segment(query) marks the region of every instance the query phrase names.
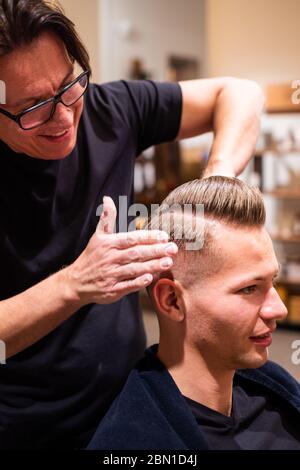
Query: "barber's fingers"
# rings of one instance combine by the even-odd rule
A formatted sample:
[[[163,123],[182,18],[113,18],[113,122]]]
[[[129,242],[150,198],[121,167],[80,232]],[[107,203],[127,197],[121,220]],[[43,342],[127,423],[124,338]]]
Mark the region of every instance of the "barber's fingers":
[[[148,286],[152,283],[153,279],[153,277],[151,274],[147,273],[137,278],[124,281],[120,282],[117,283],[113,289],[115,295],[119,298],[134,292],[139,291],[139,290]]]
[[[164,257],[171,257],[177,254],[178,248],[176,244],[171,242],[172,243],[158,243],[146,245],[136,245],[132,247],[126,249],[118,250],[117,258],[120,265],[131,264],[129,263],[151,260]]]
[[[112,198],[108,196],[103,196],[103,208],[96,231],[97,235],[100,236],[106,234],[114,234],[114,236],[111,240],[111,245],[117,248],[121,249],[140,244],[153,244],[159,242],[163,243],[168,241],[169,237],[166,232],[159,230],[139,230],[127,232],[115,233],[117,213],[116,207]]]
[[[138,278],[146,274],[150,274],[151,275],[155,274],[171,269],[172,265],[173,265],[173,261],[171,257],[162,257],[162,258],[154,260],[144,262],[130,263],[130,264],[118,267],[115,271],[115,275],[118,280],[118,282],[131,279]]]
[[[157,230],[135,230],[137,231],[126,232],[122,232],[115,234],[114,238],[112,241],[114,248],[125,249],[133,246],[146,244],[165,243],[168,241],[169,237],[167,233],[163,231]]]
[[[108,196],[103,196],[103,208],[98,225],[97,226],[96,232],[99,236],[103,234],[110,234],[114,233],[116,221],[117,213],[116,207],[112,198]]]

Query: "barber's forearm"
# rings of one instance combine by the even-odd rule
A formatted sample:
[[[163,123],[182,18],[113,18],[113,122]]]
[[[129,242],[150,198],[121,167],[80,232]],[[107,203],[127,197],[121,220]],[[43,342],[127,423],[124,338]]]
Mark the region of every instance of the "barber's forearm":
[[[14,355],[30,346],[53,330],[67,319],[77,310],[81,307],[78,301],[72,298],[65,287],[63,270],[62,270],[20,294],[0,302],[0,340],[4,341],[6,346],[6,354],[7,358]]]
[[[256,83],[251,81],[235,79],[228,79],[228,83],[222,89],[217,97],[213,123],[214,134],[215,136],[208,164],[205,172],[205,176],[220,174],[230,176],[235,176],[241,173],[247,164],[254,152],[260,128],[260,117],[264,102],[264,100],[262,92]]]

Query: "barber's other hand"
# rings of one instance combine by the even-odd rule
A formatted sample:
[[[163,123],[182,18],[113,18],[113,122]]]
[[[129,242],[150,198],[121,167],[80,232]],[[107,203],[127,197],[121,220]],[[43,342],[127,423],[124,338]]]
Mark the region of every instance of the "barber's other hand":
[[[95,233],[91,238],[86,248],[73,264],[64,269],[65,278],[69,294],[75,300],[83,305],[90,303],[109,304],[132,292],[137,291],[151,284],[154,274],[170,269],[173,263],[172,257],[178,252],[177,246],[173,243],[168,243],[168,235],[164,232],[156,230],[141,230],[125,233],[113,233],[116,219],[116,208],[113,201],[110,197],[104,197],[102,214]]]
[[[202,178],[206,178],[212,176],[218,176],[218,175],[230,177],[234,177],[237,175],[235,175],[233,167],[229,159],[224,159],[220,160],[214,159],[216,160],[209,161],[207,166],[204,171]]]

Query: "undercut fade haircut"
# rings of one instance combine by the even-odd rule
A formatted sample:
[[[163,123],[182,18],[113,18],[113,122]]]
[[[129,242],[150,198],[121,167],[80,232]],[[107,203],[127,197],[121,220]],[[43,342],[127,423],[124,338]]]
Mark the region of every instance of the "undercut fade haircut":
[[[220,268],[221,264],[225,262],[222,253],[221,243],[214,243],[218,237],[218,222],[230,227],[251,229],[263,227],[266,217],[264,204],[262,196],[258,188],[252,187],[237,178],[221,176],[212,176],[207,178],[190,181],[176,188],[165,198],[158,210],[147,222],[146,229],[155,229],[167,231],[171,241],[177,244],[179,251],[172,269],[172,273],[181,278],[184,283],[191,283],[196,273],[200,275],[198,255],[201,255],[201,274],[207,276]],[[197,238],[202,237],[202,242],[199,249],[190,250],[187,246]],[[202,205],[204,211],[203,216],[197,216],[197,205]],[[191,209],[187,214],[184,209],[185,205],[189,205]],[[201,218],[203,223],[198,224],[194,221]],[[162,273],[160,277],[166,277],[166,273]],[[202,234],[198,233],[200,228]]]
[[[213,221],[222,222],[230,226],[255,227],[264,226],[266,216],[264,204],[262,196],[258,188],[252,187],[237,178],[226,177],[222,176],[212,176],[207,178],[190,181],[174,189],[164,200],[155,215],[147,221],[147,229],[164,229],[164,221],[168,216],[171,220],[169,236],[181,249],[191,240],[187,236],[180,239],[176,239],[176,233],[182,233],[177,227],[177,223],[183,223],[183,217],[189,217],[184,210],[184,206],[190,206],[191,219],[197,216],[197,206],[202,205],[204,212],[204,220],[208,222]]]
[[[34,0],[0,0],[0,57],[8,54],[20,47],[28,45],[37,38],[44,32],[52,32],[63,41],[71,62],[77,62],[83,70],[91,72],[88,52],[79,37],[71,20],[66,17],[60,4],[56,1]]]

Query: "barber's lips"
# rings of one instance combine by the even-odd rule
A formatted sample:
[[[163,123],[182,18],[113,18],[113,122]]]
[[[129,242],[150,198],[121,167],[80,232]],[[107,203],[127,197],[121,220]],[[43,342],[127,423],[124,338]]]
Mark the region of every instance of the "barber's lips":
[[[58,143],[63,142],[68,139],[71,135],[71,132],[72,128],[69,128],[69,129],[55,133],[47,135],[42,135],[41,137],[45,138],[48,142],[54,143]]]
[[[263,347],[267,347],[271,345],[272,341],[272,336],[271,332],[265,334],[257,336],[251,336],[250,339],[252,341],[257,345],[259,345]]]

